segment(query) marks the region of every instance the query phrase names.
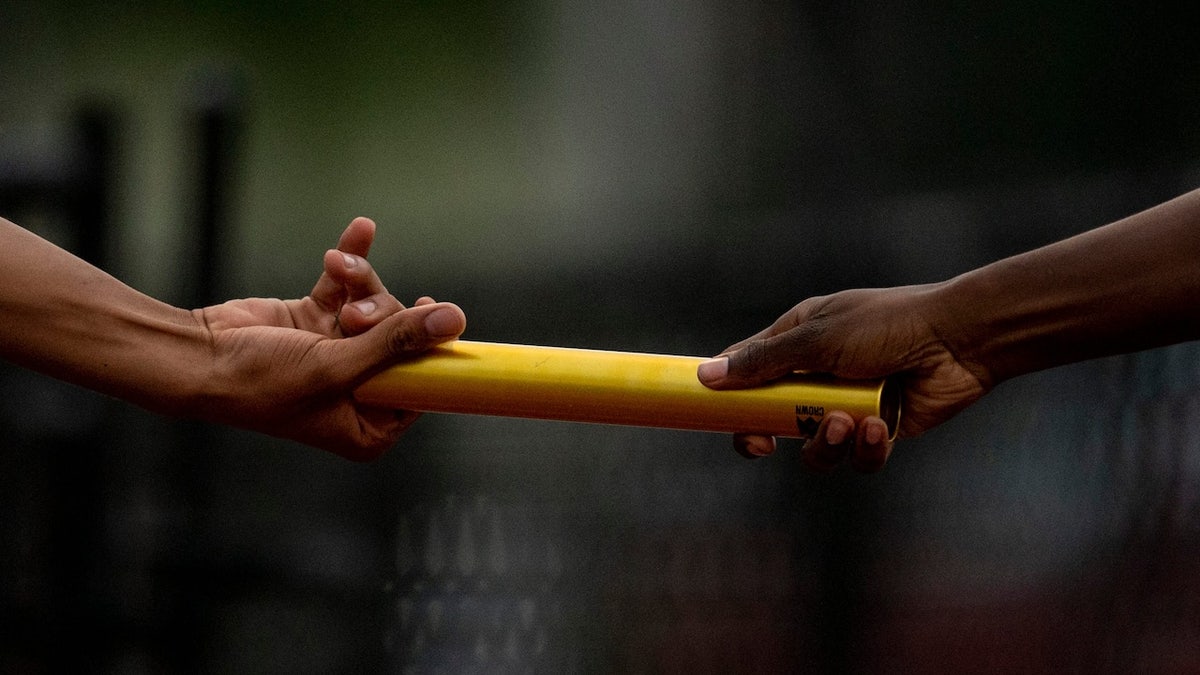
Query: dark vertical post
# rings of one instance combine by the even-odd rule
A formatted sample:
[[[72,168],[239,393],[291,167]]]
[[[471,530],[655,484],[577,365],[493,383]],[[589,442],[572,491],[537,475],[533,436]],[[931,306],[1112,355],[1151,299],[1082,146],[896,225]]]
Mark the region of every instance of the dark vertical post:
[[[219,72],[200,72],[192,84],[185,106],[185,125],[193,155],[192,217],[186,224],[194,243],[189,252],[192,273],[182,289],[181,302],[186,307],[202,307],[223,301],[228,290],[224,281],[229,268],[223,263],[226,242],[229,235],[242,107],[240,81],[235,75]],[[170,581],[177,596],[165,641],[174,667],[184,672],[195,670],[205,651],[213,623],[212,608],[220,599],[211,596],[221,571],[214,569],[201,535],[210,531],[206,521],[216,480],[220,432],[202,423],[179,421],[175,428],[176,442],[172,444],[173,463],[170,478],[186,508],[183,531],[192,535],[175,542],[173,558],[167,563],[174,574]]]
[[[237,77],[229,74],[213,74],[202,77],[194,89],[194,98],[189,125],[193,132],[197,156],[196,174],[197,184],[195,220],[196,269],[190,301],[193,306],[201,306],[221,301],[223,272],[221,260],[223,245],[229,234],[230,206],[233,200],[236,149],[240,130],[242,103],[241,85]]]
[[[105,648],[106,624],[95,583],[101,563],[103,511],[104,507],[101,481],[109,435],[103,420],[107,417],[91,407],[106,405],[107,401],[83,394],[69,397],[62,414],[90,420],[83,428],[52,429],[39,440],[50,463],[52,501],[49,512],[51,612],[47,659],[53,670],[74,671],[92,666]],[[116,142],[113,114],[102,106],[84,105],[75,119],[76,142],[72,158],[74,172],[66,180],[62,203],[75,254],[102,269],[108,262],[106,254],[111,230],[113,172]]]

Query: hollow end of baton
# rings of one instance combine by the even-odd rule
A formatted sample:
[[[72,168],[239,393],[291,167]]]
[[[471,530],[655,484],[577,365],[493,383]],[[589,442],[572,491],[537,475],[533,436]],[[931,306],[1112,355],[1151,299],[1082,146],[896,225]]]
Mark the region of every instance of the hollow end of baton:
[[[889,431],[889,440],[895,440],[898,435],[902,404],[903,387],[897,378],[886,378],[883,382],[880,393],[879,406],[879,416],[886,424]]]

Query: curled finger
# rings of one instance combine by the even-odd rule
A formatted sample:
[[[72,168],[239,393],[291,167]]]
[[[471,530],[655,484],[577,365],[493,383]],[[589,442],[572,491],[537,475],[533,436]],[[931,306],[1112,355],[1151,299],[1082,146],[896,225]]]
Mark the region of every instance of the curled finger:
[[[327,266],[326,270],[342,285],[349,301],[355,300],[387,292],[388,291],[370,262],[366,258],[347,253],[341,252],[343,266],[335,273]]]
[[[854,450],[851,456],[851,463],[855,470],[864,473],[874,473],[879,471],[884,467],[893,447],[893,443],[889,438],[889,432],[886,424],[880,417],[868,417],[860,423]]]
[[[388,317],[404,309],[403,305],[392,295],[385,291],[377,294],[348,302],[341,307],[338,317],[338,322],[343,334],[347,336],[357,335],[364,332],[377,325]]]
[[[832,411],[822,421],[814,438],[809,440],[802,449],[802,456],[807,466],[816,471],[825,472],[831,470],[844,461],[853,446],[855,437],[855,425],[853,419],[846,412]]]

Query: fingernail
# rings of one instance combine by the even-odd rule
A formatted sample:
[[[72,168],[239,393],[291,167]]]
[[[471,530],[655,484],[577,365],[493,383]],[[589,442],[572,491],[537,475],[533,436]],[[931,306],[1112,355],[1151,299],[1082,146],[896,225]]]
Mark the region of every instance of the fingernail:
[[[885,440],[886,432],[886,426],[881,424],[868,424],[864,434],[865,440],[868,444],[873,445],[879,444]]]
[[[347,268],[355,268],[358,264],[358,258],[352,255],[343,253],[344,262]]]
[[[700,381],[705,382],[715,382],[723,379],[728,375],[729,361],[728,357],[719,357],[703,361],[697,368],[697,374]]]
[[[827,428],[825,438],[827,444],[834,445],[840,445],[845,441],[851,429],[851,425],[846,422],[842,417],[833,417],[830,421]]]
[[[377,304],[371,300],[363,300],[352,304],[365,316],[370,316],[377,308]]]
[[[458,313],[452,309],[446,308],[442,308],[432,312],[425,318],[424,325],[427,332],[430,336],[437,337],[443,337],[457,334],[460,330],[461,324]]]

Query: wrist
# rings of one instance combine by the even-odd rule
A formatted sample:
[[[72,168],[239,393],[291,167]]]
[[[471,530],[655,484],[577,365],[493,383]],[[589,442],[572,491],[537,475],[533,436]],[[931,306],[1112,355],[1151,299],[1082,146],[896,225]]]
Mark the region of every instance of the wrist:
[[[175,343],[176,357],[186,364],[175,369],[175,375],[166,387],[169,393],[160,412],[173,416],[215,422],[224,421],[215,412],[224,406],[231,390],[235,390],[237,386],[231,384],[233,378],[217,356],[212,329],[208,323],[205,309],[199,308],[184,311],[181,323],[184,327]]]
[[[1060,273],[1052,260],[1046,260],[1041,252],[1033,252],[996,262],[961,275],[941,284],[938,303],[947,347],[988,388],[1022,375],[1101,354],[1091,342],[1103,329],[1103,322],[1096,320],[1115,298],[1093,292],[1094,284],[1085,278]]]
[[[948,280],[928,285],[921,306],[922,312],[931,329],[954,360],[975,377],[987,392],[1001,382],[1016,375],[998,366],[997,345],[989,337],[981,310],[987,303],[986,281],[967,273]]]
[[[207,389],[211,387],[212,378],[210,334],[197,312],[165,305],[160,313],[142,317],[141,336],[137,341],[138,355],[132,361],[137,364],[125,379],[129,390],[117,394],[153,412],[174,417],[201,418]]]

